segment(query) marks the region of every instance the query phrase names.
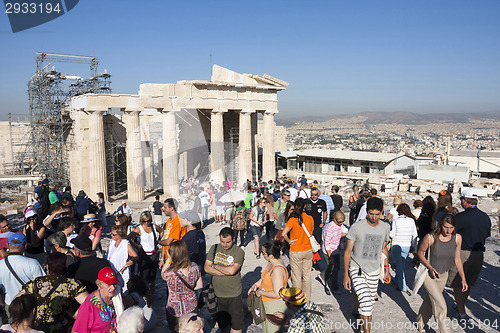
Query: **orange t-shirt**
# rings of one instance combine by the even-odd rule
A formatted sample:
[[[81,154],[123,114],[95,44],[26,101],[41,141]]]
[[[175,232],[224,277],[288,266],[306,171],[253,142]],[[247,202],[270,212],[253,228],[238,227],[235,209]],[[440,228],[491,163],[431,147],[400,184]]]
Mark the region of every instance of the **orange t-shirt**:
[[[272,283],[272,273],[275,268],[280,267],[285,271],[284,286],[285,289],[287,286],[288,276],[288,272],[284,266],[282,265],[276,265],[271,271],[267,271],[268,267],[270,263],[269,262],[266,266],[265,270],[262,272],[261,277],[262,280],[259,288],[264,290],[265,291],[271,291],[274,289]],[[263,303],[274,300],[278,299],[280,298],[272,298],[264,296],[262,296],[262,299]]]
[[[290,218],[286,225],[290,229],[289,240],[296,240],[295,245],[290,244],[290,251],[295,252],[300,252],[310,250],[312,249],[309,239],[303,228],[299,223],[297,218],[293,217],[294,218]],[[310,235],[312,236],[314,228],[314,222],[313,218],[305,213],[302,213],[303,224],[309,232]]]
[[[174,242],[179,241],[186,233],[186,227],[183,227],[180,222],[179,216],[178,215],[173,219],[169,218],[166,223],[165,228],[163,239],[172,238]],[[166,260],[168,257],[168,252],[169,246],[164,246],[163,249],[164,259]]]

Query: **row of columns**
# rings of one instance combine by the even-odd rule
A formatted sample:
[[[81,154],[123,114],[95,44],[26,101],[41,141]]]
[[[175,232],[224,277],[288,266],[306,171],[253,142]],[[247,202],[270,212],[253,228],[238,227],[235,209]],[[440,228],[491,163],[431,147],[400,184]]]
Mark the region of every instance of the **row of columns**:
[[[123,119],[127,135],[126,147],[127,155],[127,183],[128,199],[132,201],[144,201],[145,184],[144,165],[142,154],[140,123],[140,110],[125,110]],[[90,175],[89,188],[92,193],[103,192],[106,198],[108,197],[107,185],[106,162],[103,116],[106,110],[85,110],[89,115],[89,151]],[[175,197],[179,196],[178,171],[178,151],[177,132],[175,111],[163,112],[163,186],[165,195]],[[210,157],[211,177],[217,184],[223,184],[225,180],[224,135],[223,114],[228,111],[215,110],[211,111],[211,153]],[[239,121],[239,179],[241,183],[248,179],[252,179],[252,137],[251,114],[255,111],[241,111]],[[274,114],[265,112],[263,118],[263,154],[262,179],[266,181],[275,178],[274,123]]]

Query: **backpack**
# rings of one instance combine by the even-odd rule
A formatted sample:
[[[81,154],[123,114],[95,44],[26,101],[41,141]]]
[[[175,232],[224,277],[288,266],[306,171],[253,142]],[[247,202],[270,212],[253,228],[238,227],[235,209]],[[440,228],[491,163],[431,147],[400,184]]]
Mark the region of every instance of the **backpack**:
[[[237,211],[236,211],[233,219],[232,228],[238,231],[245,230],[247,227],[247,218],[246,209],[241,209]]]

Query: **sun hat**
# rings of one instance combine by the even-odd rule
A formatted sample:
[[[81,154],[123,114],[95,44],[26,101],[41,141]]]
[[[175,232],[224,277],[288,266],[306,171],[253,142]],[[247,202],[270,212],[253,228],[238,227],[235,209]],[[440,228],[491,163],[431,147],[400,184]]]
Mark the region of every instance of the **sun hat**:
[[[117,278],[116,272],[110,267],[104,267],[99,271],[98,276],[98,280],[102,281],[108,285],[119,283],[119,281]]]
[[[92,242],[87,236],[83,235],[80,235],[76,237],[70,240],[70,241],[78,250],[87,251],[92,251]]]
[[[30,210],[26,212],[25,217],[27,219],[34,216],[34,215],[38,215],[38,214],[35,210],[31,209]]]
[[[84,217],[82,221],[79,222],[88,223],[93,222],[99,220],[95,215],[96,214],[87,214],[85,215],[84,216]]]
[[[289,288],[284,288],[280,289],[279,294],[280,296],[284,301],[289,303],[293,305],[300,306],[307,302],[306,301],[303,291],[299,288],[293,287]]]

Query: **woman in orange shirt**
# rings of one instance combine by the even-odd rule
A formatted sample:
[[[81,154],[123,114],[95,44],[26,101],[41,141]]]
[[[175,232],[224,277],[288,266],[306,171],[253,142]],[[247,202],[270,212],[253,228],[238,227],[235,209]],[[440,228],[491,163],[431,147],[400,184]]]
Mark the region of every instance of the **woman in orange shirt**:
[[[305,226],[310,236],[313,234],[314,226],[314,222],[313,218],[304,212],[306,200],[302,198],[296,198],[294,210],[283,231],[284,240],[290,244],[290,261],[292,284],[295,287],[302,289],[307,300],[311,300],[311,274],[313,253],[310,241],[304,229]]]
[[[280,296],[279,291],[283,288],[287,288],[288,273],[281,258],[282,251],[284,246],[283,242],[271,240],[262,245],[262,255],[268,262],[264,270],[261,275],[261,279],[252,285],[248,293],[249,294],[253,291],[255,291],[257,296],[261,296],[264,306],[265,314],[273,314],[276,312],[280,312],[284,313],[287,309],[286,304]],[[274,333],[280,331],[280,327],[276,325],[266,318],[266,320],[262,323],[263,333]]]

